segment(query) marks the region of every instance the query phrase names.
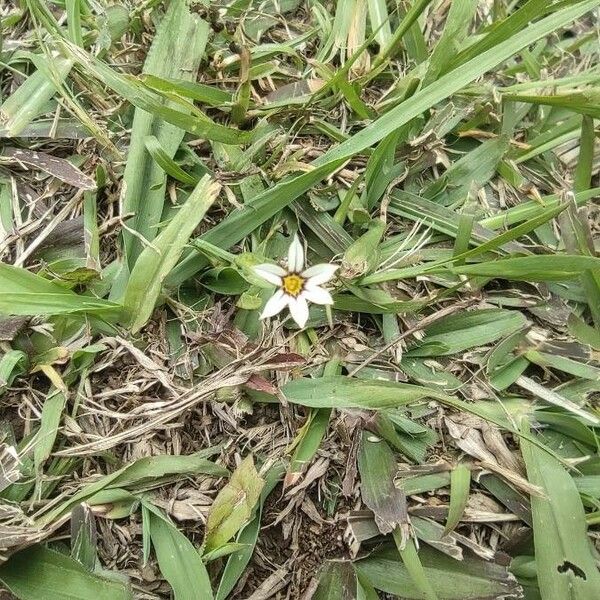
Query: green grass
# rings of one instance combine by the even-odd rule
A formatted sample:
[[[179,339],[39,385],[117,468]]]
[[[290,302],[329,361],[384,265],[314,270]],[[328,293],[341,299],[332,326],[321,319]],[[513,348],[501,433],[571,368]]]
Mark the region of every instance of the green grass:
[[[199,1],[18,0],[0,8],[0,585],[21,600],[128,598],[195,600],[278,597],[455,600],[503,598],[592,600],[599,597],[600,428],[600,308],[598,103],[600,82],[596,0],[453,0],[361,0],[203,3]],[[333,306],[312,305],[307,326],[300,330],[285,312],[271,319],[258,318],[273,289],[255,274],[253,265],[283,261],[295,233],[306,247],[308,265],[329,262],[340,267],[329,287]]]

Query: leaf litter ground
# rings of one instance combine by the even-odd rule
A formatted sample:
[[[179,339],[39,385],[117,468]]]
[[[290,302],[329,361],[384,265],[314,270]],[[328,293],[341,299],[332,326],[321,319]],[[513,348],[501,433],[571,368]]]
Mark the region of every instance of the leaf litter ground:
[[[591,599],[600,596],[598,426],[600,291],[597,128],[599,104],[597,1],[462,2],[357,0],[211,3],[24,0],[2,3],[0,62],[0,314],[0,394],[0,597],[32,600],[121,598],[174,599],[276,598]],[[251,266],[283,258],[295,232],[305,241],[309,262],[340,264],[332,310],[312,306],[307,328],[300,332],[289,319],[258,320],[271,291],[254,276]]]

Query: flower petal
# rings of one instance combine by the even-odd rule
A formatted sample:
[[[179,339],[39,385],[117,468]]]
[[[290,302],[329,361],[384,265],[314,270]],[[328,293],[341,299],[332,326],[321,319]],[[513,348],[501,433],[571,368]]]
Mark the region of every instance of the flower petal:
[[[289,308],[291,316],[300,328],[304,328],[309,316],[309,312],[307,303],[303,296],[299,296],[298,298],[289,298]]]
[[[301,272],[304,268],[304,252],[303,247],[297,235],[295,235],[290,245],[288,252],[288,268],[290,272]]]
[[[302,276],[307,279],[307,285],[312,286],[323,284],[332,279],[339,266],[326,263],[311,266],[303,272]]]
[[[277,265],[265,263],[253,267],[254,272],[260,277],[270,283],[274,285],[280,286],[282,283],[282,278],[286,273],[285,269]]]
[[[330,293],[326,290],[318,286],[311,286],[313,287],[308,287],[302,292],[301,296],[310,302],[321,305],[329,305],[333,304],[333,299]]]
[[[289,297],[284,294],[282,290],[278,290],[267,302],[260,316],[261,319],[263,319],[274,316],[280,312],[285,308],[289,301]]]

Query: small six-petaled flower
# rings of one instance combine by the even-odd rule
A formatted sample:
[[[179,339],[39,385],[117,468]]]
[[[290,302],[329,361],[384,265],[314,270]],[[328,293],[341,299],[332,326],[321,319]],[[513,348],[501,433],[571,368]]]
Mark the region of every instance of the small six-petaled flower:
[[[329,292],[321,286],[332,278],[339,266],[327,263],[315,265],[305,269],[305,263],[304,250],[296,234],[289,248],[287,269],[275,264],[261,264],[254,267],[255,274],[278,288],[274,295],[267,302],[261,315],[261,319],[272,317],[288,307],[292,317],[299,327],[304,328],[309,317],[308,302],[324,305],[333,305],[333,300]]]

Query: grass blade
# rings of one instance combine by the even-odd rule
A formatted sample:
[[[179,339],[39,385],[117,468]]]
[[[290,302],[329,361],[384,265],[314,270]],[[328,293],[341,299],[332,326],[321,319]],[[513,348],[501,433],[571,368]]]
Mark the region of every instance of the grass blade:
[[[123,210],[126,214],[133,213],[134,217],[129,221],[129,225],[146,240],[152,241],[158,233],[158,227],[163,210],[166,182],[166,173],[163,165],[153,159],[148,146],[148,138],[156,140],[155,146],[160,149],[167,159],[172,159],[184,136],[184,131],[176,124],[165,123],[158,114],[137,107],[135,112],[124,177],[125,192],[123,199]],[[185,2],[172,2],[158,28],[144,66],[144,73],[162,77],[195,78],[208,36],[208,27],[198,16],[191,14]],[[126,230],[123,239],[128,266],[131,271],[143,248],[140,239]],[[176,106],[171,102],[164,102],[164,109],[175,110]],[[186,112],[179,113],[184,117]],[[115,75],[111,80],[119,78]]]
[[[508,258],[471,265],[457,266],[448,269],[453,273],[463,275],[492,277],[496,278],[521,281],[538,281],[561,280],[575,278],[587,270],[596,271],[600,269],[600,258],[590,256],[553,254],[555,255],[541,255],[522,257]]]
[[[568,6],[530,26],[438,79],[437,83],[421,90],[392,109],[346,141],[329,150],[312,163],[314,169],[279,184],[259,195],[243,208],[235,210],[202,238],[223,248],[228,248],[246,236],[268,219],[287,206],[316,183],[333,172],[351,157],[369,148],[433,106],[447,98],[485,73],[529,45],[576,19],[587,12],[596,8],[597,0],[586,0],[573,6]],[[196,256],[189,256],[177,269],[169,281],[169,286],[178,286],[206,265],[206,261]]]
[[[410,537],[405,543],[399,528],[396,528],[393,533],[394,539],[403,563],[411,578],[415,586],[420,592],[425,600],[438,600],[438,596],[435,591],[419,558],[414,539]]]
[[[5,137],[17,137],[38,116],[43,113],[48,102],[57,92],[55,84],[43,71],[39,70],[28,77],[19,88],[12,93],[0,106],[0,136]],[[54,63],[55,75],[62,81],[67,77],[73,65],[73,61],[58,57]]]
[[[153,245],[146,248],[139,257],[131,274],[124,294],[123,305],[129,316],[130,327],[134,332],[139,330],[149,319],[160,294],[163,282],[177,262],[192,233],[218,195],[220,186],[205,176],[198,184],[176,215],[155,240]]]
[[[449,511],[444,530],[444,535],[446,535],[455,529],[461,519],[468,502],[471,479],[471,471],[465,464],[460,464],[455,467],[451,473],[451,479],[450,502]]]
[[[227,476],[229,471],[205,459],[213,450],[209,449],[194,454],[185,456],[157,456],[142,458],[96,481],[85,486],[77,493],[41,517],[37,523],[40,527],[49,524],[66,514],[76,505],[107,489],[126,488],[158,481],[165,476],[183,474],[204,473],[219,477]]]

